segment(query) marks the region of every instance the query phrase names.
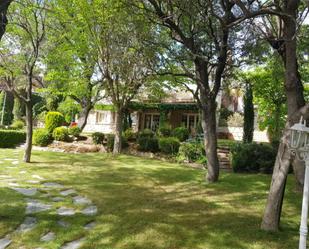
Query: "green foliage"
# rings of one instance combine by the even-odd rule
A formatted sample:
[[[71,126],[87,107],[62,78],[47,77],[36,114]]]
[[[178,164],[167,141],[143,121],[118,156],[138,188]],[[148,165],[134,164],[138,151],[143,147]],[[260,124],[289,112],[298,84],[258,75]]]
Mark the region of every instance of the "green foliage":
[[[180,142],[182,142],[188,139],[189,137],[189,130],[187,128],[183,127],[178,127],[173,130],[172,129],[171,136],[174,137],[178,138]]]
[[[59,112],[48,112],[45,117],[45,128],[51,133],[53,132],[55,128],[62,126],[65,122],[65,119],[63,115]]]
[[[0,123],[2,119],[2,114],[3,106],[5,107],[4,111],[3,120],[3,125],[9,125],[12,123],[14,116],[13,117],[13,112],[14,98],[12,94],[13,93],[2,91],[0,94]]]
[[[92,138],[94,144],[103,144],[105,136],[104,133],[99,132],[95,132],[91,134]]]
[[[69,127],[68,130],[69,135],[71,135],[75,137],[79,137],[82,131],[78,126],[73,126],[75,127]]]
[[[130,129],[126,129],[123,135],[124,135],[125,138],[129,141],[134,141],[136,138],[136,134],[133,130],[132,128],[128,128]]]
[[[114,134],[108,134],[106,138],[107,140],[107,145],[106,145],[108,150],[111,151],[113,151],[114,146],[114,142],[115,136]],[[127,148],[129,145],[125,137],[123,136],[121,137],[122,141],[121,139],[122,144],[122,148]]]
[[[22,130],[25,126],[25,124],[23,120],[15,120],[10,127],[13,129],[18,130]]]
[[[150,137],[150,138],[154,137],[155,133],[151,130],[149,129],[145,129],[143,130],[140,132],[139,132],[138,136],[139,138],[144,137]]]
[[[189,163],[196,162],[207,163],[205,151],[204,146],[201,142],[189,142],[185,143],[182,143],[180,146],[179,151],[177,156],[177,160],[180,162],[191,162]]]
[[[26,138],[26,133],[21,131],[9,130],[0,130],[0,148],[13,148],[25,142]]]
[[[163,137],[167,137],[171,136],[172,128],[167,125],[163,125],[165,126],[159,127],[158,131],[158,135]]]
[[[229,117],[234,114],[233,113],[233,112],[224,107],[219,110],[219,125],[220,127],[224,127],[228,126],[227,122]]]
[[[142,136],[137,139],[138,147],[138,148],[140,151],[151,152],[157,152],[159,150],[158,139],[156,137],[152,137]]]
[[[64,141],[64,142],[69,140],[69,138],[68,129],[65,127],[57,127],[53,130],[52,137],[57,141]]]
[[[180,145],[180,141],[177,138],[173,137],[161,137],[163,138],[159,138],[159,148],[161,152],[168,154],[177,154],[179,150]]]
[[[17,120],[21,120],[25,115],[25,106],[23,102],[18,98],[15,98],[14,101],[14,106],[13,111],[14,119]]]
[[[51,135],[47,129],[35,129],[33,135],[33,144],[38,146],[45,147],[52,143],[53,139],[52,135]]]
[[[246,83],[245,89],[244,102],[244,124],[243,131],[244,129],[243,136],[243,142],[246,143],[250,143],[253,141],[254,127],[254,118],[255,118],[254,114],[253,95],[252,89],[251,82],[247,83]]]
[[[244,121],[244,116],[239,113],[235,113],[229,117],[227,123],[229,127],[243,127]]]
[[[259,171],[267,173],[271,173],[275,162],[276,154],[276,150],[272,146],[265,144],[259,144],[253,143],[247,144],[237,143],[231,147],[232,168],[234,172],[259,172]]]
[[[81,109],[80,105],[75,102],[75,101],[68,97],[64,100],[65,101],[60,102],[57,110],[65,116],[65,120],[67,123],[71,123],[74,119],[76,114],[80,113]]]

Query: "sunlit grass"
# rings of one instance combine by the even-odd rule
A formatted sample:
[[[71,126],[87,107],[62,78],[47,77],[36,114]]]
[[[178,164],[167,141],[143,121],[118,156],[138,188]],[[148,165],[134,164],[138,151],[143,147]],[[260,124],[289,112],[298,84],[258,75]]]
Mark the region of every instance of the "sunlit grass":
[[[98,225],[90,232],[84,231],[81,227],[93,218],[79,215],[67,219],[72,225],[71,229],[59,228],[56,223],[58,216],[52,212],[45,212],[37,216],[41,222],[33,231],[26,233],[20,237],[14,237],[14,242],[10,248],[17,248],[21,246],[28,248],[42,247],[47,248],[59,248],[63,243],[86,235],[87,239],[83,248],[118,249],[223,249],[227,248],[240,249],[297,248],[301,195],[294,192],[294,185],[293,176],[289,177],[283,209],[281,231],[277,233],[270,233],[262,232],[259,228],[270,182],[270,176],[264,175],[257,175],[222,173],[219,184],[205,184],[204,179],[205,171],[185,167],[180,165],[135,157],[122,155],[115,158],[108,154],[70,154],[46,152],[33,152],[33,164],[21,164],[18,170],[4,168],[10,161],[0,165],[0,174],[10,174],[22,184],[34,174],[40,175],[50,181],[61,183],[70,188],[74,188],[92,200],[98,206],[99,212],[95,219]],[[0,188],[1,199],[0,210],[0,235],[2,236],[17,227],[23,218],[24,202],[22,197],[1,183]],[[43,243],[39,241],[40,236],[49,230],[56,231],[57,237],[55,241],[48,243]],[[0,150],[0,162],[5,158],[12,157],[13,150]],[[73,203],[65,202],[58,204],[69,206]],[[27,170],[27,174],[18,174],[23,170]]]

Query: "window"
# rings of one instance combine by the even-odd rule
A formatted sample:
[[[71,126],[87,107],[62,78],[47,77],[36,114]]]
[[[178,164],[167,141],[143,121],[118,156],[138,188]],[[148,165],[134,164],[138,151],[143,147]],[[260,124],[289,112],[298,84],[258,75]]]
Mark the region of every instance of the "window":
[[[160,116],[159,114],[145,114],[144,127],[146,129],[150,129],[154,131],[156,131],[157,130],[159,126]]]
[[[190,132],[195,132],[199,122],[199,114],[183,114],[182,119],[182,126],[186,127]]]
[[[105,112],[96,112],[96,124],[104,124],[102,123],[106,122],[107,117],[107,113]]]

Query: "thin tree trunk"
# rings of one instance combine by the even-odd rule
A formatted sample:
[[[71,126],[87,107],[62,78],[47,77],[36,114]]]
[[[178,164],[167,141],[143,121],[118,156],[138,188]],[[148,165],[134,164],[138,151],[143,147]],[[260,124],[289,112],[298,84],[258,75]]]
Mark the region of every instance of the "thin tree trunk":
[[[118,109],[116,113],[116,119],[115,136],[114,143],[113,154],[117,154],[121,153],[122,145],[121,136],[122,138],[123,122],[123,113],[122,109]]]
[[[204,134],[204,141],[205,149],[207,160],[207,168],[208,170],[206,178],[207,182],[213,183],[214,182],[218,181],[219,175],[219,162],[217,154],[217,142],[216,119],[216,104],[215,100],[208,100],[207,103],[207,107],[202,109],[202,121],[201,121]]]
[[[12,1],[13,0],[1,0],[0,5],[0,41],[2,37],[5,32],[5,30],[7,23],[7,16],[6,18],[7,11],[9,6]]]
[[[86,106],[82,106],[82,110],[79,116],[78,121],[78,127],[82,130],[84,129],[87,124],[89,114],[92,108],[92,106],[87,104]]]
[[[33,126],[33,118],[32,105],[30,101],[26,103],[26,129],[27,133],[26,134],[26,140],[24,156],[24,162],[29,163],[30,163],[31,158],[32,144]]]

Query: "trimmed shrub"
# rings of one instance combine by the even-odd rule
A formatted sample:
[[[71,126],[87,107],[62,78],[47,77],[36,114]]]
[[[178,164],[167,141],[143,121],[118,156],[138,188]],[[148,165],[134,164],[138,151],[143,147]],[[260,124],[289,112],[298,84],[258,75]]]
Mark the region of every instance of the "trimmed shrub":
[[[137,141],[138,145],[138,149],[141,151],[148,152],[157,152],[159,150],[158,139],[154,137],[139,137]]]
[[[158,135],[164,137],[169,137],[171,136],[171,132],[172,132],[171,128],[167,126],[163,126],[161,127],[160,127],[158,131]]]
[[[134,132],[132,128],[130,128],[126,130],[123,135],[124,135],[125,138],[129,141],[134,141],[136,138],[136,133]]]
[[[207,162],[206,158],[205,151],[203,144],[200,142],[191,142],[189,143],[183,143],[180,145],[178,154],[177,159],[180,162],[191,162],[189,163],[196,162],[205,163]]]
[[[57,141],[68,141],[69,139],[68,129],[65,127],[58,127],[56,128],[55,128],[52,134],[53,138]]]
[[[139,138],[144,137],[154,137],[154,135],[155,135],[153,131],[149,129],[145,129],[143,130],[140,132],[139,132],[138,136]]]
[[[51,133],[53,133],[54,129],[58,127],[60,127],[65,123],[65,119],[63,115],[59,112],[49,112],[46,114],[45,121],[45,128]]]
[[[20,144],[24,143],[26,139],[26,133],[21,131],[9,130],[0,130],[0,148],[13,148]]]
[[[234,172],[256,172],[271,173],[273,169],[273,166],[275,162],[276,155],[276,151],[271,145],[263,144],[258,144],[254,143],[246,144],[239,143],[231,146],[231,150],[232,166]]]
[[[114,142],[115,136],[114,134],[108,134],[106,138],[107,138],[107,145],[106,145],[108,150],[111,151],[113,151],[114,146]],[[123,135],[122,138],[122,148],[126,148],[128,147],[128,143],[125,137]]]
[[[79,137],[82,131],[81,128],[80,128],[77,126],[72,126],[74,127],[69,127],[68,130],[69,135],[71,135],[75,137]]]
[[[34,130],[33,137],[33,144],[38,146],[45,147],[51,143],[52,143],[53,139],[51,135],[48,131],[47,129],[36,129],[38,130]]]
[[[168,154],[174,154],[178,153],[180,145],[180,141],[177,138],[173,137],[163,137],[159,139],[159,148],[161,152]]]
[[[171,134],[172,134],[172,136],[177,138],[182,142],[188,139],[189,137],[189,130],[187,128],[183,127],[178,127],[174,129]]]
[[[11,126],[9,127],[15,130],[21,130],[23,129],[25,125],[24,121],[20,120],[15,120]]]
[[[103,144],[103,143],[105,136],[103,133],[99,132],[95,132],[91,134],[94,145],[95,144]]]

